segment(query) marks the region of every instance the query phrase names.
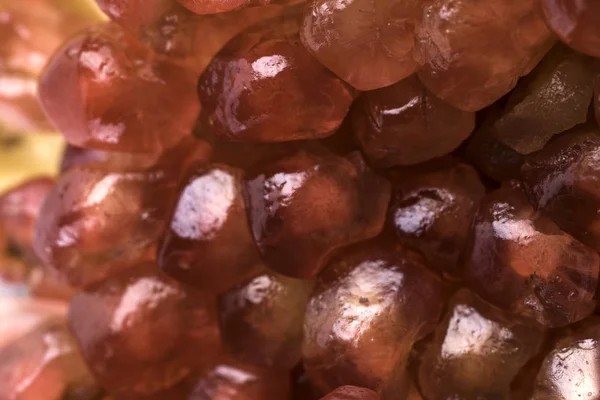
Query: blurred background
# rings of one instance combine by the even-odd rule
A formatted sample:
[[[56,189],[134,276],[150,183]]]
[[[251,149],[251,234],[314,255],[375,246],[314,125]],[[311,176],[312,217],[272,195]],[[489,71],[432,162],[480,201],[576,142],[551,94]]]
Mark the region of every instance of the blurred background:
[[[52,177],[57,174],[65,144],[62,138],[48,121],[40,105],[38,98],[38,78],[49,58],[69,36],[104,19],[95,2],[90,0],[28,0],[24,1],[0,0],[0,195],[33,178]],[[0,295],[4,297],[8,295],[26,294],[27,290],[23,282],[24,267],[8,254],[0,258]]]
[[[97,8],[95,2],[88,0],[30,0],[24,1],[0,0],[0,193],[14,186],[33,176],[56,174],[64,144],[62,138],[56,133],[46,119],[37,99],[37,79],[48,59],[66,38],[77,31],[104,18]]]
[[[35,195],[38,188],[10,194],[11,190],[32,181],[47,186],[58,173],[65,143],[46,118],[38,100],[38,78],[48,60],[66,38],[78,31],[96,23],[104,18],[92,0],[0,0],[0,206],[2,217],[0,228],[0,399],[29,399],[56,398],[62,393],[70,392],[66,387],[73,381],[81,382],[73,393],[78,398],[97,398],[101,395],[91,382],[86,369],[82,364],[65,326],[66,304],[64,300],[72,294],[70,289],[42,271],[32,257],[19,249],[20,240],[31,241],[31,214],[39,205]],[[34,376],[35,384],[14,392],[15,386]],[[8,224],[18,235],[9,238],[4,231]],[[51,341],[61,347],[61,353],[50,354],[60,347],[41,344]]]

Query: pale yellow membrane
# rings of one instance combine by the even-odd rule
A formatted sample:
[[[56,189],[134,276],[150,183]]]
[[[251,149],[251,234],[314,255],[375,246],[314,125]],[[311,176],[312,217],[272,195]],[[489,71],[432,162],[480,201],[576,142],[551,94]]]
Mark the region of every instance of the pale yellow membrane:
[[[57,175],[61,158],[65,143],[60,135],[43,133],[29,133],[24,135],[20,135],[13,138],[9,138],[0,134],[0,193],[30,178],[38,176],[53,176]]]
[[[93,20],[99,21],[103,21],[108,19],[104,13],[99,9],[95,0],[63,0],[64,4],[64,9],[73,12],[80,14],[84,17]]]

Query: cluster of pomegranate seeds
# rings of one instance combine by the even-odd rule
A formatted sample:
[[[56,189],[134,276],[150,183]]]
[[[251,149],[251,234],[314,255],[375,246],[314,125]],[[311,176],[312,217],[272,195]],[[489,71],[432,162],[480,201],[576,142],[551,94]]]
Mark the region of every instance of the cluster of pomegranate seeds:
[[[35,177],[0,194],[0,400],[600,400],[600,254],[600,61],[600,3],[596,0],[306,0],[96,0],[108,20],[94,24],[75,18],[54,0],[30,0],[28,5],[0,0],[0,126],[34,131],[54,126],[67,141],[57,177]]]

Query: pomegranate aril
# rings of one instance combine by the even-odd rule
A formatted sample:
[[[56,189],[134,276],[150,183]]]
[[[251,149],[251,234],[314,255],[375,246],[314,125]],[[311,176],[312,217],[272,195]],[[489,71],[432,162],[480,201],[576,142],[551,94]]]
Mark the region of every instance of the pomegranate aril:
[[[353,113],[356,135],[370,161],[381,167],[388,167],[396,165],[410,165],[420,163],[452,152],[470,135],[475,126],[475,114],[457,109],[434,96],[425,89],[416,76],[411,76],[391,86],[365,93]]]
[[[505,184],[498,190],[489,194],[482,202],[474,221],[465,253],[464,276],[471,288],[488,302],[518,315],[536,320],[540,324],[550,327],[564,326],[579,321],[593,313],[596,303],[595,295],[600,267],[600,258],[596,252],[563,231],[549,219],[536,213],[530,204],[520,183],[513,181]]]
[[[33,243],[35,224],[41,209],[43,202],[55,183],[53,178],[46,177],[40,177],[31,179],[8,191],[3,193],[0,197],[0,230],[4,231],[11,245],[15,246],[22,254],[31,258],[33,254]]]
[[[176,0],[182,5],[191,11],[197,14],[212,14],[232,11],[240,8],[252,6],[264,6],[269,4],[274,0]]]
[[[77,146],[101,150],[137,153],[157,153],[176,144],[183,136],[191,134],[200,107],[193,88],[194,72],[155,54],[122,29],[113,24],[107,24],[85,32],[72,39],[55,55],[46,68],[40,80],[40,97],[47,114],[70,143]]]
[[[419,368],[419,383],[424,395],[428,399],[437,400],[454,398],[459,399],[509,399],[510,384],[519,371],[537,352],[544,336],[543,328],[532,326],[506,312],[489,305],[464,288],[452,297],[445,317],[436,330],[432,343],[427,347]]]
[[[217,399],[238,400],[264,400],[269,399],[290,400],[290,382],[286,373],[280,370],[265,369],[238,362],[227,357],[222,357],[209,368],[204,371],[198,378],[189,400],[213,400]]]
[[[423,83],[432,93],[455,107],[468,111],[476,111],[488,106],[510,91],[521,76],[529,73],[550,47],[553,41],[550,32],[544,22],[537,0],[493,0],[482,2],[475,0],[435,0],[428,3],[423,10],[423,17],[417,31],[417,52],[422,66],[418,73],[419,77]]]
[[[546,22],[558,37],[567,44],[573,48],[583,53],[596,57],[600,57],[600,3],[594,0],[541,0],[540,2]]]
[[[33,246],[33,241],[35,225],[42,203],[54,184],[54,179],[47,177],[32,178],[0,195],[0,283],[5,283],[11,285],[26,285],[30,294],[37,295],[47,295],[51,297],[69,297],[71,290],[63,284],[55,282],[55,289],[47,293],[42,293],[40,284],[53,282],[48,273],[40,268],[38,260],[34,253]]]
[[[226,13],[197,16],[191,20],[189,26],[183,25],[180,29],[186,28],[189,33],[174,34],[175,38],[170,41],[175,41],[178,37],[183,35],[185,39],[178,39],[182,41],[186,40],[190,43],[184,43],[190,53],[189,56],[195,71],[200,74],[204,71],[211,62],[214,56],[233,38],[241,32],[250,27],[260,22],[277,16],[285,12],[285,8],[279,5],[271,5],[262,7],[246,8]],[[168,39],[162,41],[168,43]],[[181,47],[181,45],[175,47]]]
[[[414,47],[414,27],[419,21],[423,0],[398,1],[394,0],[386,0],[373,2],[368,0],[354,0],[346,2],[342,8],[333,0],[310,0],[304,13],[301,31],[302,43],[324,65],[357,89],[365,91],[388,86],[414,73],[417,68],[417,62],[413,53]]]
[[[244,278],[263,266],[249,229],[243,197],[243,188],[242,171],[222,164],[210,164],[193,166],[184,181],[174,212],[170,219],[158,252],[158,264],[166,273],[179,280],[197,288],[217,293],[227,290]]]
[[[600,149],[600,132],[596,126],[587,125],[578,128],[555,139],[540,151],[529,156],[522,168],[523,178],[528,196],[536,210],[540,211],[556,223],[564,230],[596,250],[600,250],[600,216],[597,211],[600,206],[600,188],[597,183],[600,172],[600,165],[597,154]]]
[[[150,26],[156,22],[176,4],[176,0],[96,0],[99,7],[111,20],[116,22],[134,33],[136,33]]]
[[[218,329],[212,301],[204,295],[180,284],[159,272],[155,264],[150,262],[142,262],[103,281],[89,285],[73,299],[69,313],[69,324],[91,370],[103,387],[120,396],[151,395],[174,386],[188,377],[196,369],[208,366],[219,353]]]
[[[596,73],[592,59],[570,50],[565,46],[557,44],[531,73],[520,81],[516,88],[511,94],[500,117],[495,121],[493,128],[498,139],[522,154],[527,154],[540,150],[555,135],[572,128],[578,124],[586,122],[593,93]]]
[[[34,247],[37,255],[44,265],[53,269],[73,285],[84,285],[103,278],[137,260],[145,258],[148,251],[158,240],[172,206],[176,183],[171,181],[174,177],[163,170],[143,170],[121,169],[102,164],[88,164],[70,170],[61,177],[44,202],[36,226]]]
[[[399,396],[408,389],[406,365],[413,344],[433,330],[442,311],[445,289],[439,277],[428,270],[421,256],[397,244],[386,242],[369,242],[347,250],[334,259],[318,277],[316,288],[308,304],[305,318],[303,344],[303,362],[309,379],[322,393],[326,393],[341,385],[354,385],[369,388],[384,394]]]
[[[336,389],[324,397],[321,398],[321,400],[379,400],[379,396],[376,393],[369,389],[353,386],[342,386]]]
[[[390,174],[394,193],[388,214],[388,222],[399,241],[420,251],[427,259],[432,267],[439,271],[456,277],[460,277],[459,257],[465,245],[470,225],[479,204],[485,193],[485,189],[476,171],[468,165],[451,158],[445,158],[419,166],[394,169]]]
[[[252,168],[246,178],[246,201],[253,236],[267,266],[284,275],[300,278],[309,278],[316,275],[324,266],[330,253],[337,248],[374,237],[381,231],[390,196],[390,186],[388,182],[369,168],[356,152],[344,158],[321,148],[308,146],[295,149],[287,156],[259,164]]]
[[[559,334],[551,350],[545,358],[538,373],[533,392],[529,398],[533,400],[577,399],[582,398],[594,399],[600,397],[600,384],[596,369],[597,361],[600,356],[600,348],[598,344],[600,340],[600,319],[595,316],[569,328]]]
[[[353,100],[353,92],[347,85],[321,65],[304,49],[298,36],[297,15],[285,15],[270,20],[243,32],[230,41],[214,59],[202,75],[199,82],[199,95],[207,121],[216,136],[236,141],[280,142],[293,140],[322,138],[333,133],[343,120]]]
[[[239,284],[219,297],[219,318],[223,345],[228,352],[240,359],[253,364],[282,369],[290,369],[300,361],[303,322],[305,308],[314,285],[314,281],[290,278],[274,273],[265,271]]]

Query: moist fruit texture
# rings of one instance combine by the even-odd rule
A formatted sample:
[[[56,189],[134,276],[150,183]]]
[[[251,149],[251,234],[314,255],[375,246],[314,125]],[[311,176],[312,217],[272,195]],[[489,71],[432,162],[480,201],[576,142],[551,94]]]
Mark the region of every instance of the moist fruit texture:
[[[473,222],[470,238],[466,246],[463,275],[475,292],[491,303],[511,311],[515,314],[535,319],[540,324],[551,327],[561,326],[576,322],[592,314],[595,307],[600,259],[595,251],[563,231],[551,220],[537,213],[530,204],[520,183],[510,180],[499,189],[488,194],[483,200]]]
[[[152,53],[150,49],[142,45],[121,28],[113,25],[107,25],[83,33],[73,38],[58,51],[47,66],[40,79],[40,98],[48,115],[70,144],[102,150],[129,152],[156,152],[170,147],[190,131],[198,115],[199,105],[193,88],[194,74],[176,63]],[[129,109],[134,104],[135,110]]]
[[[448,154],[457,148],[463,141],[469,137],[475,126],[475,114],[454,108],[437,98],[424,88],[417,77],[413,75],[391,86],[364,93],[361,104],[357,106],[353,115],[356,134],[364,152],[372,163],[383,168],[399,165],[413,165]]]
[[[435,333],[431,343],[423,356],[418,373],[419,383],[425,398],[508,398],[510,393],[510,384],[519,371],[538,351],[545,331],[540,327],[528,326],[525,322],[484,302],[466,289],[460,289],[450,301],[447,312]],[[470,332],[475,325],[480,328],[475,335]]]
[[[243,32],[230,41],[215,57],[200,78],[198,86],[199,96],[210,127],[219,137],[240,141],[277,142],[295,140],[323,138],[333,133],[343,120],[353,99],[353,92],[348,86],[314,59],[301,44],[295,14],[274,19]]]
[[[49,148],[25,154],[23,144],[44,136],[63,144],[52,172],[16,182],[15,171],[0,172],[0,247],[0,400],[600,400],[600,35],[600,0],[95,0],[105,19],[83,12],[83,0],[0,0],[0,156],[10,155],[22,165],[44,164]]]

